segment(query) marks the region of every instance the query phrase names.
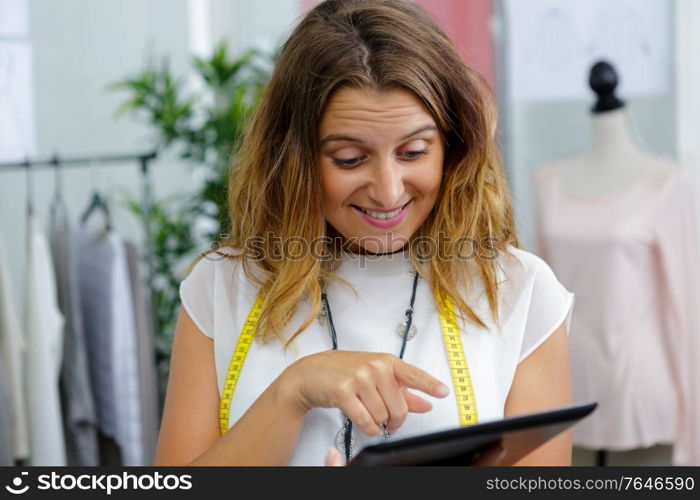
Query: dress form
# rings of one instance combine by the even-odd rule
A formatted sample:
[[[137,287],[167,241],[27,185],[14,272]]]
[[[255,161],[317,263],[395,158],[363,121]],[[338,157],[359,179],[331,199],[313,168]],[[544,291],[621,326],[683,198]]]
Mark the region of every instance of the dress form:
[[[648,173],[657,173],[661,179],[665,176],[663,170],[671,168],[669,164],[644,149],[635,135],[631,120],[625,103],[616,97],[617,75],[611,65],[605,62],[599,62],[591,68],[589,82],[590,86],[597,96],[597,101],[591,109],[592,141],[588,151],[577,157],[557,161],[558,184],[561,190],[574,197],[582,199],[592,199],[614,197],[640,182]],[[596,453],[596,464],[603,467],[608,461],[608,453],[606,449],[598,449]]]
[[[617,82],[617,76],[612,66],[605,62],[599,62],[593,66],[590,73],[589,84],[598,97],[597,101],[591,110],[592,136],[592,143],[589,151],[580,156],[560,161],[561,167],[561,186],[567,192],[582,198],[605,196],[615,193],[626,188],[651,169],[658,169],[658,158],[644,150],[635,136],[627,108],[624,102],[617,98],[614,93]]]

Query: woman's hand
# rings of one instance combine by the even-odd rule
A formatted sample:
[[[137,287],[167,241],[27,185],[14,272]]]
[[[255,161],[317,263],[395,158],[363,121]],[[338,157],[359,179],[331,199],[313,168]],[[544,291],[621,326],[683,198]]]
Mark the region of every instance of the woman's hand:
[[[329,350],[303,357],[288,367],[283,374],[291,382],[290,386],[296,392],[298,405],[303,412],[315,407],[338,407],[351,419],[354,425],[371,437],[382,433],[381,423],[387,421],[387,430],[391,435],[403,423],[408,412],[425,413],[433,408],[430,402],[405,389],[413,388],[437,397],[446,397],[450,389],[431,375],[417,367],[405,362],[393,354],[356,351]]]
[[[330,447],[327,452],[324,463],[324,466],[344,466],[344,459],[341,454],[336,447]]]

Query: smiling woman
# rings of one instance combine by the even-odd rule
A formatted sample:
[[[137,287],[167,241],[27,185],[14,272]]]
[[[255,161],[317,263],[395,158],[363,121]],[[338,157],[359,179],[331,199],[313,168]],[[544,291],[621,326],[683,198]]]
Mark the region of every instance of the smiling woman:
[[[175,334],[171,370],[156,463],[162,464],[235,465],[319,465],[332,445],[349,460],[361,447],[395,436],[404,437],[564,405],[570,402],[567,332],[574,299],[542,259],[517,247],[511,204],[496,143],[496,112],[490,91],[482,76],[465,64],[445,34],[414,2],[401,0],[329,0],[318,5],[301,20],[280,52],[270,83],[246,131],[229,182],[230,237],[195,263],[179,289],[183,305]],[[571,456],[570,433],[565,433],[521,461],[525,464],[569,464]]]

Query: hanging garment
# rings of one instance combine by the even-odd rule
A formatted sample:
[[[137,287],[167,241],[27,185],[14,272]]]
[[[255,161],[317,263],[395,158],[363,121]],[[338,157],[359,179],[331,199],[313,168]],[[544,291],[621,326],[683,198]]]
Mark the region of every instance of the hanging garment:
[[[61,369],[60,389],[66,447],[67,464],[71,466],[99,466],[99,451],[97,437],[97,417],[91,384],[87,353],[87,348],[84,333],[77,265],[76,235],[68,216],[65,204],[58,199],[52,204],[51,213],[50,241],[57,282],[58,302],[65,319],[65,325],[63,333],[63,357]]]
[[[565,321],[568,326],[575,297],[563,287],[543,260],[526,251],[511,247],[512,254],[498,256],[497,277],[500,283],[499,306],[501,330],[493,324],[484,290],[478,281],[465,299],[486,324],[487,329],[458,319],[465,354],[473,386],[479,422],[503,418],[506,400],[518,365],[533,352]],[[336,273],[350,283],[358,294],[336,282],[328,283],[327,291],[337,334],[338,349],[377,352],[400,353],[402,338],[395,330],[404,317],[409,302],[412,279],[407,251],[369,257],[343,253],[342,262]],[[183,307],[203,335],[213,340],[218,387],[221,395],[232,353],[258,291],[244,273],[241,262],[211,254],[199,261],[181,283],[180,294]],[[421,279],[417,285],[413,319],[418,334],[407,342],[403,360],[426,371],[450,387],[450,397],[437,398],[421,393],[434,407],[425,414],[410,413],[394,435],[399,438],[458,427],[460,423],[453,385],[434,297],[426,280]],[[265,344],[256,339],[251,345],[237,383],[229,415],[229,428],[242,416],[260,395],[287,366],[303,356],[332,349],[332,342],[326,326],[316,320],[298,336],[287,352],[277,339]],[[335,442],[336,434],[345,421],[339,408],[313,408],[307,413],[289,465],[322,465],[326,452]],[[290,322],[288,335],[300,326],[311,308],[305,300]],[[368,436],[357,428],[357,449],[383,441],[383,436]],[[232,250],[225,246],[220,252],[231,255]]]
[[[673,465],[700,465],[700,322],[698,305],[700,269],[692,191],[692,178],[688,169],[675,167],[669,160],[660,160],[619,193],[592,198],[584,198],[565,192],[560,180],[560,166],[552,163],[537,170],[534,178],[537,212],[538,253],[547,261],[565,286],[577,295],[577,308],[572,319],[571,351],[574,399],[593,399],[600,403],[596,411],[573,428],[574,445],[593,449],[624,450],[674,443]]]
[[[18,461],[26,461],[29,456],[29,432],[27,424],[26,398],[23,383],[23,377],[27,346],[23,331],[20,326],[19,315],[15,305],[13,294],[16,289],[11,285],[9,262],[6,256],[5,243],[0,233],[0,355],[3,359],[6,372],[6,387],[10,397],[12,411],[11,450],[14,459]]]
[[[9,394],[7,382],[8,378],[3,357],[0,356],[0,466],[10,466],[15,465],[14,462],[12,443],[12,423],[13,413],[12,402]]]
[[[120,447],[124,466],[143,466],[143,437],[139,369],[139,356],[137,350],[137,336],[130,279],[124,242],[117,233],[111,232],[108,237],[110,241],[114,258],[112,262],[112,361],[114,394],[116,405],[116,440]]]
[[[100,465],[120,465],[121,461],[116,448],[116,415],[112,363],[112,300],[112,272],[114,253],[110,239],[103,234],[96,233],[86,226],[81,226],[78,232],[78,272],[83,324],[88,356],[88,363],[92,390],[98,417],[98,439],[100,454]]]
[[[27,333],[27,362],[25,368],[25,387],[28,405],[30,446],[30,464],[37,466],[66,466],[66,457],[59,389],[60,368],[62,360],[64,319],[58,307],[56,292],[56,280],[49,247],[45,237],[39,230],[34,214],[27,215],[27,275],[25,287],[25,326]]]
[[[142,424],[143,434],[143,459],[144,465],[153,465],[159,432],[160,414],[160,401],[156,360],[155,341],[153,327],[153,313],[151,307],[151,299],[148,289],[144,287],[139,271],[139,262],[138,253],[134,243],[126,240],[125,244],[133,302],[137,333],[139,374],[141,391]]]

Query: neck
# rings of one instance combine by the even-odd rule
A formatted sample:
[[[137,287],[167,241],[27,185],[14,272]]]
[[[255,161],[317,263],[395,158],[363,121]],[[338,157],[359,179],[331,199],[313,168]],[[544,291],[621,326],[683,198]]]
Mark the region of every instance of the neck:
[[[326,234],[331,238],[334,243],[340,239],[343,244],[343,250],[354,255],[369,255],[373,256],[397,254],[405,251],[409,248],[407,242],[404,246],[397,250],[392,252],[380,252],[378,253],[369,251],[356,243],[352,245],[346,245],[347,241],[335,228],[326,221]]]
[[[610,161],[625,160],[638,157],[642,155],[630,125],[630,120],[625,107],[604,113],[595,114],[592,119],[593,128],[592,147],[589,154],[596,160]]]

